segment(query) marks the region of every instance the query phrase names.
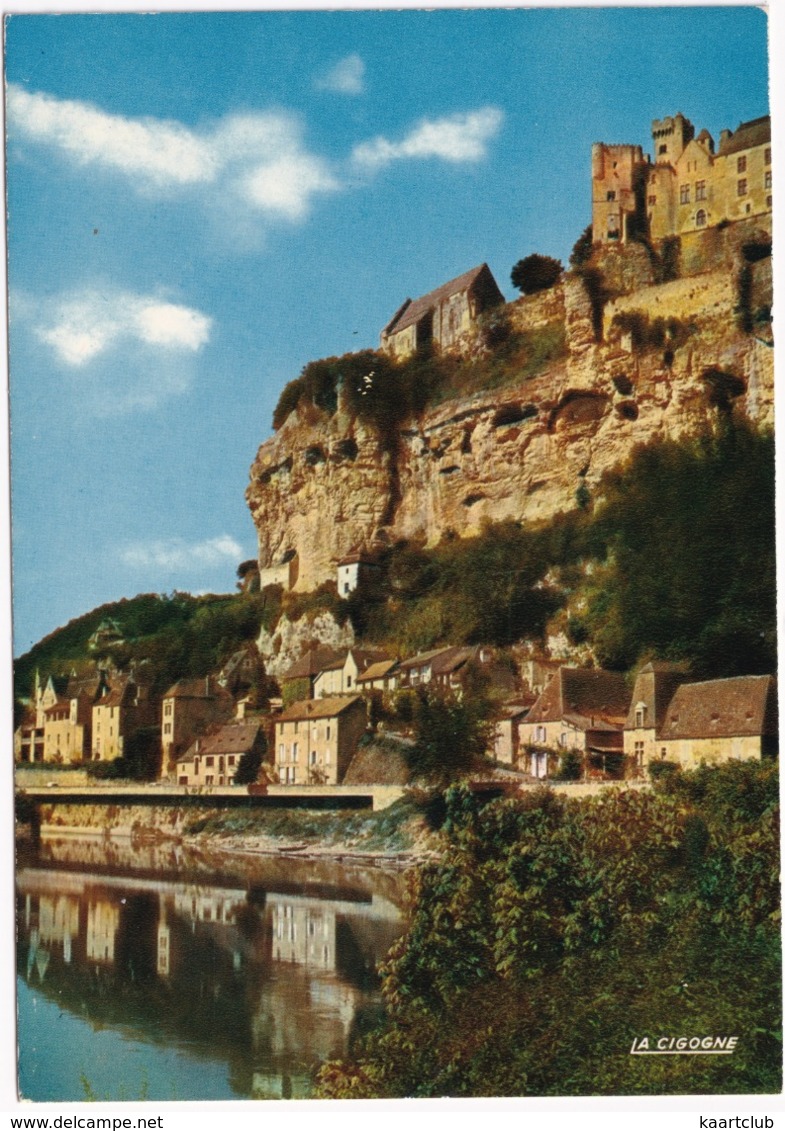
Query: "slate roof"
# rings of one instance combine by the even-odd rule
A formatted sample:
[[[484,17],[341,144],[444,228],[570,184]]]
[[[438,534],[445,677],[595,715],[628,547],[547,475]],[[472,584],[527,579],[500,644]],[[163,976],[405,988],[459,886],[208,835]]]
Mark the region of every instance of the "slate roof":
[[[451,297],[471,288],[485,271],[494,280],[488,265],[484,263],[460,275],[418,299],[406,301],[383,331],[383,335],[395,334],[416,323],[429,312]]]
[[[740,124],[735,132],[720,146],[719,155],[725,156],[765,144],[771,141],[771,125],[769,116],[764,116]]]
[[[163,697],[164,699],[175,698],[212,699],[228,697],[228,692],[216,684],[212,677],[200,677],[191,679],[181,679],[169,688]]]
[[[569,716],[578,722],[582,729],[600,729],[602,722],[619,727],[627,716],[631,693],[622,674],[598,669],[584,669],[561,667],[532,707],[526,719],[526,723],[559,721]]]
[[[644,729],[654,728],[655,732],[659,732],[667,709],[678,686],[688,680],[689,664],[682,662],[672,662],[652,661],[641,668],[637,674],[626,722],[625,729],[637,729],[637,709],[640,704],[645,705]]]
[[[242,754],[252,749],[262,728],[258,721],[227,723],[214,732],[196,739],[184,756],[177,762],[192,761],[195,756],[231,754]]]
[[[777,733],[776,683],[772,675],[734,677],[698,683],[684,684],[678,688],[667,711],[662,729],[662,738],[666,740],[773,735]]]
[[[326,670],[332,670],[333,666],[342,666],[346,656],[347,651],[339,652],[328,646],[324,646],[310,649],[295,662],[282,676],[283,681],[313,677]]]
[[[312,700],[305,700],[294,703],[275,718],[276,724],[283,722],[298,721],[336,717],[357,703],[363,703],[362,696],[335,696]]]

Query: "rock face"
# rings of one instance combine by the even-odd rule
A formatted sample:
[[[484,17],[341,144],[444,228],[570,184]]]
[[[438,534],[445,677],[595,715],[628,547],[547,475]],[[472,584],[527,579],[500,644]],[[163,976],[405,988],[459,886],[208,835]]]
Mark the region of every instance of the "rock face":
[[[485,522],[511,519],[534,523],[575,507],[577,498],[594,495],[603,473],[628,459],[634,446],[662,437],[684,438],[701,430],[729,406],[760,425],[773,424],[773,353],[771,344],[755,333],[742,333],[736,326],[734,274],[721,270],[635,291],[605,310],[604,342],[596,342],[591,302],[580,278],[568,276],[556,291],[509,305],[510,317],[520,328],[542,326],[544,305],[564,319],[567,356],[525,382],[437,405],[401,433],[395,451],[384,450],[373,430],[352,419],[341,402],[333,417],[302,404],[260,449],[253,464],[247,498],[258,533],[260,567],[268,567],[292,549],[299,555],[298,591],[307,591],[336,575],[336,561],[355,547],[415,538],[433,546],[449,530],[462,537],[478,533]],[[681,321],[681,337],[652,346],[636,344],[611,324],[613,312]],[[753,268],[759,277],[768,267],[762,262]]]

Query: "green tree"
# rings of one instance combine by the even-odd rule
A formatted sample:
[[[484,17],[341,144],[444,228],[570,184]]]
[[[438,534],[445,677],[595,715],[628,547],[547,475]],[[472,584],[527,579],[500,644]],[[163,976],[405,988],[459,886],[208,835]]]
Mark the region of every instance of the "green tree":
[[[491,738],[490,707],[486,699],[478,695],[461,697],[442,691],[421,689],[414,700],[413,725],[415,742],[406,755],[411,773],[443,788],[473,768],[487,751]]]
[[[524,294],[531,294],[553,287],[560,277],[564,269],[561,262],[553,258],[534,253],[517,262],[512,268],[511,277],[512,284]]]

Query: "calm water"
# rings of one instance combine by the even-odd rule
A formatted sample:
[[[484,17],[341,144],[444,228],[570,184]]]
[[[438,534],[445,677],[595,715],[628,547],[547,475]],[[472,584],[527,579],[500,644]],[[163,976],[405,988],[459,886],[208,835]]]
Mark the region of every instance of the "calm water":
[[[402,878],[377,871],[277,857],[229,862],[170,848],[142,848],[63,840],[48,842],[17,863],[19,1081],[21,1094],[31,1100],[189,1100],[299,1097],[311,1094],[314,1069],[324,1060],[345,1055],[353,1040],[370,1025],[380,1009],[376,966],[401,931]]]

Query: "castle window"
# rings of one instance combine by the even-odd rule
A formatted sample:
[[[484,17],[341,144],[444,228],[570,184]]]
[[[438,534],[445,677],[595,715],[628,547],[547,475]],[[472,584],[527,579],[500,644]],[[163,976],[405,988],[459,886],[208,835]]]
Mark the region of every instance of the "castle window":
[[[747,182],[746,178],[743,178],[738,181],[737,186],[737,196],[743,196],[747,194]]]
[[[656,184],[656,175],[654,172],[651,176],[650,181],[651,184]]]
[[[773,199],[772,196],[767,196],[767,207],[771,208],[773,203]]]
[[[667,144],[661,144],[658,149],[658,155],[663,155],[667,154]]]
[[[690,185],[681,185],[680,188],[680,204],[688,204],[690,201]]]
[[[616,197],[616,193],[615,190],[609,190],[606,197],[607,201],[615,201]]]
[[[706,200],[706,181],[697,181],[695,187],[695,197],[696,201]]]
[[[701,227],[706,226],[707,220],[707,216],[706,211],[702,209],[697,212],[696,217],[696,226]]]
[[[651,205],[656,205],[657,199],[656,195],[649,195],[648,200],[648,204]]]
[[[765,172],[764,177],[764,189],[772,189],[772,174],[770,170]]]
[[[771,148],[767,147],[764,152],[764,162],[767,166],[771,164]]]
[[[747,165],[747,161],[746,156],[742,156],[737,159],[737,173],[742,173],[746,171]]]

